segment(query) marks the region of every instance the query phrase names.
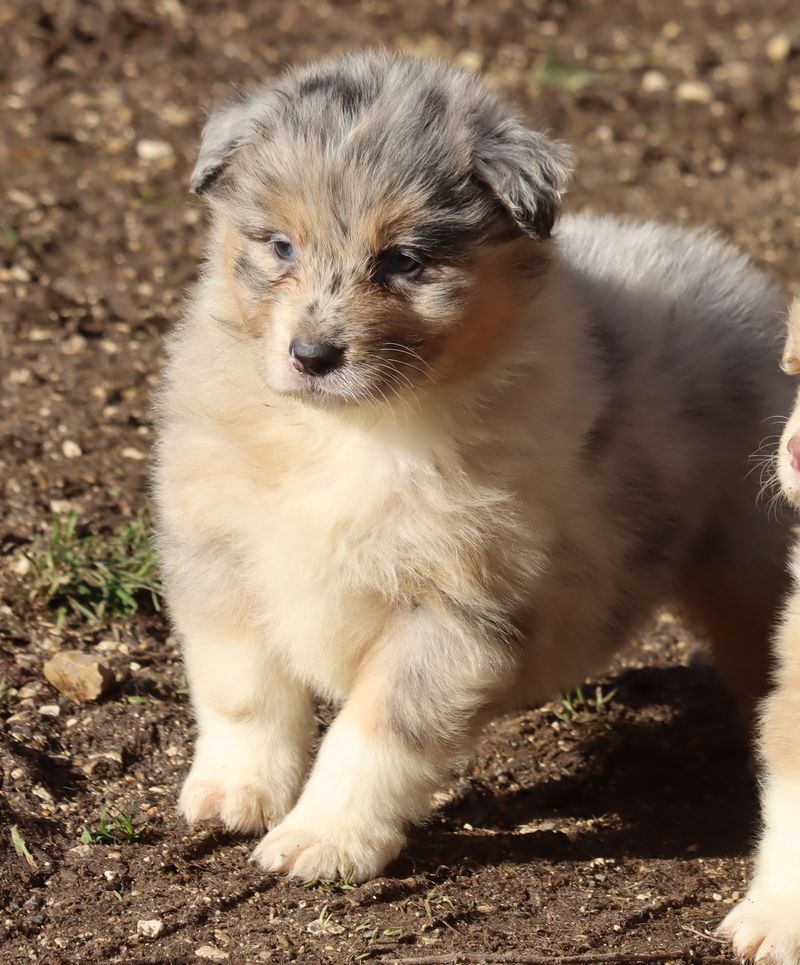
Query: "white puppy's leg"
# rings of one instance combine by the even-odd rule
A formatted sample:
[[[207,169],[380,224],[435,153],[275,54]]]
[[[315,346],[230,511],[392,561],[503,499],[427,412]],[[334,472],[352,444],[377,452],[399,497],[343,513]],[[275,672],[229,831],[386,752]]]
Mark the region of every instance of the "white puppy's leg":
[[[428,815],[431,794],[475,731],[478,715],[509,664],[508,654],[493,640],[472,633],[468,624],[420,609],[401,617],[362,670],[350,697],[324,739],[317,760],[302,795],[293,811],[261,841],[253,856],[266,870],[284,872],[303,880],[332,879],[350,876],[359,882],[378,875],[403,847],[407,825]]]
[[[194,761],[179,798],[179,809],[189,822],[218,817],[228,829],[243,832],[260,832],[279,821],[293,806],[305,775],[314,723],[312,706],[308,693],[282,669],[257,633],[210,619],[202,628],[196,618],[190,631],[185,634],[185,659],[199,732]]]
[[[783,625],[776,638],[778,662],[776,688],[764,704],[759,737],[759,748],[763,760],[765,773],[762,795],[763,830],[756,857],[755,875],[746,897],[731,912],[720,927],[720,932],[731,940],[737,954],[766,965],[800,965],[800,747],[797,742],[800,730],[800,597],[796,592],[790,600]]]
[[[766,780],[762,802],[765,827],[757,855],[755,876],[747,895],[730,913],[720,927],[720,933],[731,940],[737,955],[764,965],[800,965],[800,778],[769,776]]]

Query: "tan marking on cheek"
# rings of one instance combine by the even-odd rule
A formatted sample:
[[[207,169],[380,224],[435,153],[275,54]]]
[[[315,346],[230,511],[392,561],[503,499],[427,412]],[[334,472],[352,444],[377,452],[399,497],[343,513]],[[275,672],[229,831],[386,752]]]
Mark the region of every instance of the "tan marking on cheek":
[[[440,335],[436,340],[438,355],[435,364],[444,383],[456,381],[484,366],[493,349],[510,335],[518,306],[517,291],[522,283],[512,263],[513,253],[506,246],[482,256],[473,269],[473,296],[460,323]]]
[[[220,259],[223,273],[226,279],[237,292],[240,286],[235,275],[235,262],[242,252],[244,244],[240,236],[232,226],[226,225],[222,238]]]
[[[256,325],[247,303],[247,290],[241,281],[236,277],[235,266],[237,259],[244,249],[244,241],[235,229],[231,225],[226,225],[223,231],[219,257],[223,276],[230,295],[236,307],[236,312],[242,327],[253,336],[259,334],[261,326]]]

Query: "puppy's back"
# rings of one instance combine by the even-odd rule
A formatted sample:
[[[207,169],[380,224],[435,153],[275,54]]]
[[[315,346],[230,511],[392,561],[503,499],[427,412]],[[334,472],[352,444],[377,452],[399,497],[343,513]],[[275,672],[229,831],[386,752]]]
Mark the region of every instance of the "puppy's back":
[[[558,229],[557,242],[561,260],[588,307],[590,319],[586,345],[612,389],[617,416],[625,419],[628,432],[643,446],[671,451],[674,463],[681,464],[681,450],[699,448],[724,465],[748,469],[746,460],[769,430],[762,421],[787,410],[792,386],[778,372],[782,344],[784,301],[779,290],[741,252],[710,234],[650,223],[634,224],[608,217],[577,216],[564,219]],[[724,479],[724,490],[737,483],[746,473],[737,471],[736,478]],[[715,471],[703,458],[703,471]]]

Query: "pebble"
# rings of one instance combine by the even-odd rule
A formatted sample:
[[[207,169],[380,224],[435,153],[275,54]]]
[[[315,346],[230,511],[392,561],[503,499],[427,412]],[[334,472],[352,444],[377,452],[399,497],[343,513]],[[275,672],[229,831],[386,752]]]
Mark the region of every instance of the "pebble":
[[[39,693],[42,689],[41,683],[37,681],[32,681],[25,684],[18,689],[18,693],[17,695],[19,699],[27,699],[32,697]]]
[[[669,85],[668,79],[662,72],[655,70],[648,70],[642,77],[641,85],[643,90],[647,93],[654,93],[663,91],[667,89]]]
[[[67,458],[76,458],[82,456],[82,450],[79,444],[71,440],[65,440],[62,445],[62,453]]]
[[[94,853],[94,846],[89,844],[79,844],[67,850],[67,855],[75,859],[82,860],[91,857]]]
[[[477,72],[482,68],[484,60],[483,54],[481,52],[469,49],[467,49],[458,53],[455,58],[457,63],[466,70]]]
[[[147,161],[155,161],[162,160],[173,157],[175,151],[168,142],[162,140],[148,139],[142,139],[137,142],[136,149],[137,156],[141,159]]]
[[[219,961],[226,960],[229,958],[228,953],[220,949],[210,945],[204,945],[197,948],[194,953],[196,958]]]
[[[141,920],[137,921],[136,930],[137,934],[143,937],[153,939],[159,937],[163,930],[164,924],[162,920],[158,919],[152,919],[148,920]]]
[[[121,450],[121,454],[123,458],[132,459],[132,460],[141,461],[146,459],[146,454],[133,447],[126,447]]]
[[[48,804],[54,803],[54,799],[51,793],[43,786],[35,786],[31,792],[34,796]]]
[[[40,715],[52,717],[58,717],[60,714],[60,708],[58,704],[46,704],[41,706],[37,709]]]
[[[316,920],[307,925],[306,929],[310,934],[318,936],[343,934],[345,929],[342,925],[330,922],[323,922]]]
[[[87,701],[96,700],[105,695],[114,683],[114,676],[108,664],[96,656],[79,651],[60,651],[44,664],[44,676],[53,687],[66,696],[79,701]]]
[[[31,380],[31,371],[27,368],[15,368],[10,371],[7,379],[10,384],[15,385],[21,385],[29,383]]]
[[[707,83],[700,81],[684,81],[676,88],[676,97],[678,101],[688,103],[709,104],[713,98],[713,93],[711,87]]]
[[[87,347],[87,339],[81,335],[77,333],[68,338],[61,344],[60,349],[62,353],[69,356],[73,356],[82,353]]]
[[[13,561],[10,568],[16,574],[20,576],[24,576],[28,574],[32,568],[30,560],[24,556],[20,556]]]
[[[36,198],[27,192],[16,189],[12,189],[7,192],[7,199],[27,210],[32,210],[36,208],[37,204]]]
[[[50,501],[50,508],[53,513],[60,516],[68,514],[74,510],[74,505],[71,501],[62,499],[54,499]]]
[[[792,41],[790,36],[785,33],[780,33],[773,37],[767,44],[766,51],[768,57],[772,63],[779,64],[787,60],[792,50]]]

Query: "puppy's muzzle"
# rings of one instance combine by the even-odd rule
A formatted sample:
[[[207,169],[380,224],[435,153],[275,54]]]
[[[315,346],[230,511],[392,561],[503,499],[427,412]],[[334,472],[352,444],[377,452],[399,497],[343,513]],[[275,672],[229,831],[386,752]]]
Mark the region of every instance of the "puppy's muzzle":
[[[324,340],[306,342],[299,339],[293,339],[289,346],[289,353],[293,361],[294,367],[299,371],[312,376],[321,376],[338,367],[342,364],[344,353],[343,349],[331,342]]]

